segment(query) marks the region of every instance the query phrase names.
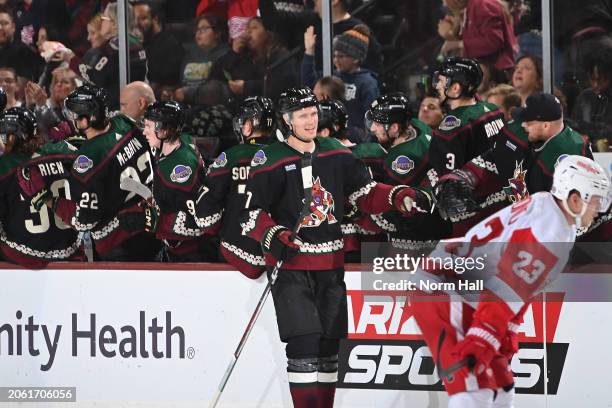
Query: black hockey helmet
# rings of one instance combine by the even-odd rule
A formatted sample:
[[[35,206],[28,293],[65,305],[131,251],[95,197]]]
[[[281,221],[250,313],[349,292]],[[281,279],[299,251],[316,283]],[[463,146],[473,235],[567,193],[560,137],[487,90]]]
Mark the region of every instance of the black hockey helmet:
[[[23,143],[36,136],[37,124],[35,115],[29,110],[23,107],[14,107],[0,113],[0,139],[4,145],[7,143],[9,135],[14,134],[17,143]]]
[[[479,63],[475,60],[467,58],[452,57],[447,59],[446,59],[434,73],[434,79],[433,77],[434,86],[438,81],[440,74],[448,78],[449,78],[446,85],[445,94],[453,83],[459,83],[462,88],[462,95],[469,97],[474,96],[478,87],[482,81],[483,77],[483,73]]]
[[[320,109],[318,125],[318,131],[325,129],[329,130],[332,136],[336,137],[336,135],[346,129],[348,120],[348,114],[344,105],[340,101],[331,99],[332,100],[327,100],[321,101],[319,105]]]
[[[288,113],[312,106],[318,107],[319,103],[310,87],[301,86],[303,87],[296,87],[288,89],[280,95],[278,104],[280,113]]]
[[[144,114],[144,119],[146,119],[160,124],[160,129],[174,129],[179,133],[183,125],[183,110],[180,104],[175,101],[157,101],[159,102],[154,102],[148,106]]]
[[[88,119],[89,125],[95,129],[103,129],[108,123],[108,97],[106,92],[103,88],[90,84],[86,84],[79,87],[69,94],[64,101],[64,116],[76,127],[76,120],[84,117]]]
[[[7,97],[6,93],[3,88],[0,88],[0,112],[5,110],[7,103]]]
[[[252,130],[260,130],[269,133],[273,131],[275,127],[275,113],[273,103],[270,98],[258,96],[254,96],[250,97],[247,97],[240,106],[237,114],[233,120],[233,128],[236,135],[240,140],[247,139],[252,135],[243,135],[242,131],[244,124],[247,120],[251,120]]]
[[[367,129],[370,130],[372,122],[376,122],[386,126],[387,127],[394,123],[397,123],[403,126],[412,119],[413,115],[411,111],[409,99],[405,94],[398,92],[383,95],[374,100],[365,115]]]

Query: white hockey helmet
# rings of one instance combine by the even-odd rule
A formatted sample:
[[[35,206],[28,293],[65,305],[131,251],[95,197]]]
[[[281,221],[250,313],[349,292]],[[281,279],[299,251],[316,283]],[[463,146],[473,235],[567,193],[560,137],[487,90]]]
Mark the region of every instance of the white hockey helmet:
[[[592,201],[592,197],[597,196],[600,198],[597,212],[606,212],[610,204],[610,178],[602,167],[595,161],[586,157],[577,155],[569,155],[560,159],[555,168],[551,193],[557,198],[563,201],[565,209],[571,213],[567,205],[567,199],[572,191],[578,191],[582,199],[587,205],[584,205],[581,214],[573,214],[577,217],[581,217],[586,210],[587,206]]]

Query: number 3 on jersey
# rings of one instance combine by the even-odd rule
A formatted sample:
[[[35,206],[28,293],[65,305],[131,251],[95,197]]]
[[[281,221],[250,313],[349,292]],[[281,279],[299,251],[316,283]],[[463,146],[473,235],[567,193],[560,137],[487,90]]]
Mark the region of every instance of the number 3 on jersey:
[[[446,157],[447,159],[446,168],[450,170],[454,170],[455,168],[455,154],[453,153],[447,153]]]

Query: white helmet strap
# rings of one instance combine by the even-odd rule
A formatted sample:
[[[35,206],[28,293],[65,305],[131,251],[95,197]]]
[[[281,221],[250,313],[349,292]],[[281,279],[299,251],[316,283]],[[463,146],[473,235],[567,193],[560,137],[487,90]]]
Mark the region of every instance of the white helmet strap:
[[[583,226],[582,223],[582,218],[586,212],[587,208],[587,203],[582,199],[581,198],[583,204],[580,212],[578,213],[573,212],[570,208],[568,204],[568,202],[569,196],[561,201],[564,209],[575,219],[575,223],[576,229],[579,229],[583,227],[589,227],[587,226]]]

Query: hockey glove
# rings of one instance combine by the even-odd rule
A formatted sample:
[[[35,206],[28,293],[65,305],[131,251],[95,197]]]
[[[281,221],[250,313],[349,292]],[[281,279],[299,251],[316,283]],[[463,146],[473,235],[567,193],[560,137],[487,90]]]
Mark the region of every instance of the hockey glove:
[[[508,329],[503,337],[501,341],[500,348],[500,353],[509,360],[517,353],[519,349],[518,334],[519,325],[511,322],[508,325]]]
[[[433,202],[430,194],[420,189],[406,186],[396,186],[390,191],[389,199],[394,208],[406,216],[415,215],[413,214],[420,213],[425,214],[430,213],[433,207]]]
[[[493,358],[497,353],[500,347],[501,337],[492,326],[480,323],[479,320],[474,320],[466,334],[465,338],[456,344],[454,348],[453,353],[459,361],[465,361],[467,365],[460,370],[457,375],[466,376],[471,370],[477,376],[482,374],[490,365]]]
[[[50,200],[53,198],[52,194],[47,187],[44,179],[37,166],[30,167],[26,167],[18,168],[16,174],[17,172],[18,183],[22,192],[22,194],[26,200],[30,200],[30,204],[38,211]]]
[[[468,170],[460,169],[456,169],[440,178],[434,189],[436,204],[441,215],[445,220],[465,213],[477,212],[480,208],[473,197],[476,182],[474,174]]]
[[[270,252],[277,260],[288,261],[298,254],[302,243],[297,237],[292,240],[291,231],[284,227],[278,225],[268,229],[264,235],[264,239],[262,244],[264,252]]]

